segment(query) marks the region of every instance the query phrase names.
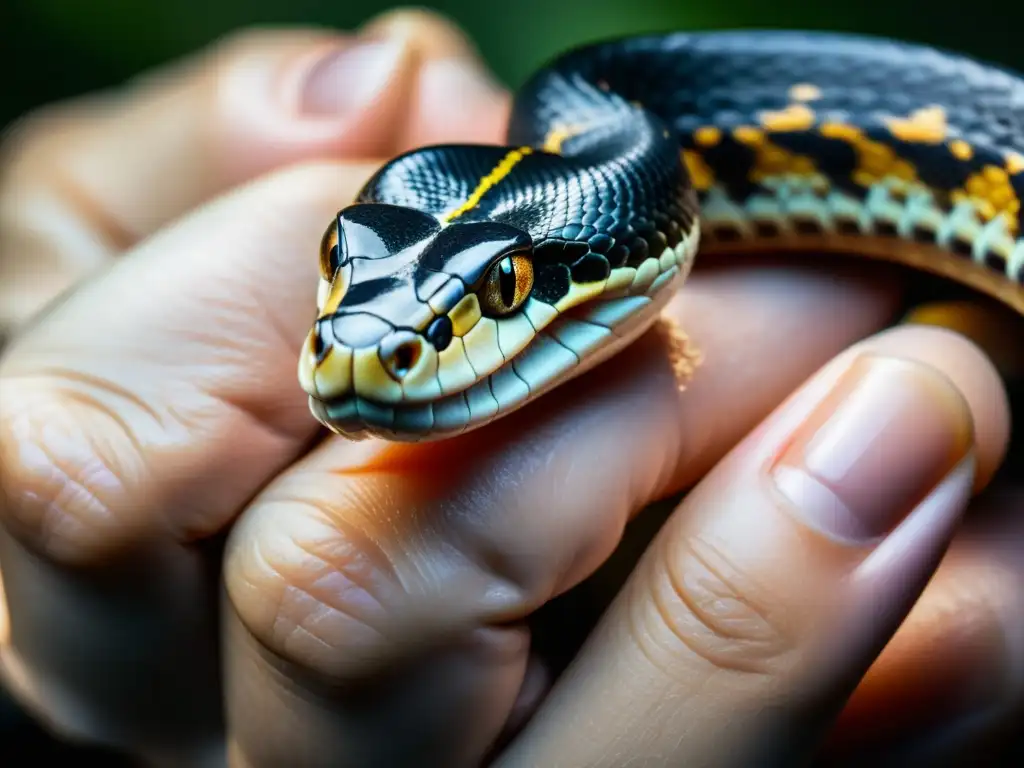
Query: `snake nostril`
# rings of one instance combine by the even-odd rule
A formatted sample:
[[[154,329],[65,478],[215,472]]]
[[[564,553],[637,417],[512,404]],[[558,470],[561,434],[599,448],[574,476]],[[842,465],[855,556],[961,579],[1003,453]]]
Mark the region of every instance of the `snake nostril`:
[[[420,352],[419,345],[412,343],[407,343],[399,346],[395,351],[393,359],[393,371],[400,377],[404,377],[415,365],[418,360]]]
[[[400,333],[393,335],[382,343],[380,351],[381,357],[386,369],[393,378],[400,380],[406,376],[415,368],[423,353],[423,340],[418,336],[412,334]]]

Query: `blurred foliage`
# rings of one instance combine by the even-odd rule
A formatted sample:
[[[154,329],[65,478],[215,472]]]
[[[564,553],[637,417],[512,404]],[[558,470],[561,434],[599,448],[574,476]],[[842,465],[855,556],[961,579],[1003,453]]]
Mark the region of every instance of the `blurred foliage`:
[[[443,0],[428,6],[450,17],[468,31],[500,78],[513,87],[546,59],[565,48],[598,38],[656,30],[738,27],[785,27],[824,28],[895,36],[957,49],[1024,70],[1024,50],[1017,36],[1024,25],[1024,5],[995,0],[976,0],[967,7],[959,0],[933,0],[925,6],[917,0],[834,0],[827,2],[808,0],[575,0]],[[189,52],[236,28],[257,25],[311,25],[349,29],[396,5],[375,0],[101,0],[0,0],[0,50],[7,74],[0,96],[0,124],[41,103],[120,82],[137,72]]]

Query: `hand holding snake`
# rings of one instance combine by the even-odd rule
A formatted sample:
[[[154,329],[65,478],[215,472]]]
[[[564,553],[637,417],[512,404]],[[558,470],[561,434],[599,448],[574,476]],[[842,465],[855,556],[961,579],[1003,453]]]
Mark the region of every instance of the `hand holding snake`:
[[[905,758],[896,748],[977,758],[1021,702],[1019,489],[995,479],[1010,431],[1006,396],[993,363],[959,334],[911,325],[885,331],[902,302],[898,275],[811,248],[815,263],[790,261],[790,247],[828,241],[909,259],[911,238],[928,264],[1004,299],[1018,290],[1000,274],[1011,198],[979,183],[961,140],[983,168],[996,161],[945,91],[947,58],[897,47],[938,67],[917,95],[871,110],[880,88],[848,93],[794,63],[788,81],[763,58],[737,69],[732,53],[686,70],[684,56],[631,73],[622,63],[666,50],[658,40],[571,54],[521,91],[508,124],[507,95],[482,81],[470,47],[453,27],[423,14],[394,13],[355,37],[296,31],[241,35],[170,74],[145,80],[90,107],[62,107],[28,123],[9,145],[0,188],[0,264],[25,285],[46,270],[67,293],[40,313],[7,301],[5,318],[24,318],[0,362],[0,557],[8,621],[0,621],[0,667],[9,690],[60,734],[121,748],[154,764],[231,765],[620,765],[629,760],[737,765],[792,762],[809,753]],[[659,306],[704,355],[683,392],[655,324]],[[648,545],[626,534],[652,522],[641,509],[689,491]],[[593,629],[571,609],[582,585],[607,609]],[[998,88],[980,101],[993,140],[1008,99]],[[349,438],[323,434],[295,380],[296,351],[318,415]],[[944,138],[896,153],[899,125],[918,138],[941,125]],[[862,184],[861,164],[902,177],[907,186]],[[957,161],[945,188],[935,182],[940,151]],[[667,71],[699,78],[668,90]],[[320,272],[320,319],[309,333]],[[973,93],[1005,79],[971,81]],[[947,741],[922,738],[941,726]]]

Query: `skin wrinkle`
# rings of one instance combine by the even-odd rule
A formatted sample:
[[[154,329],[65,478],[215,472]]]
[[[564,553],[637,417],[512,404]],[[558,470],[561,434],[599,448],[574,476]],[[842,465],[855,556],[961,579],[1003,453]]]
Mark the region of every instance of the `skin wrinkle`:
[[[730,567],[722,550],[709,542],[695,539],[679,542],[666,535],[660,542],[658,555],[653,558],[650,577],[640,582],[649,584],[652,591],[649,600],[641,599],[639,605],[650,604],[659,616],[665,630],[691,652],[717,669],[773,677],[778,673],[772,667],[796,648],[796,643],[785,635],[764,610],[758,610],[752,597],[762,591],[749,577],[737,571],[731,577],[724,571]],[[656,652],[644,650],[657,670],[670,674],[679,661],[671,659],[677,652],[665,647],[670,659],[658,661]],[[636,629],[635,643],[661,645],[656,639],[662,632],[653,631],[646,642]],[[762,594],[756,601],[767,606],[774,603]],[[747,617],[736,622],[736,609]],[[676,551],[681,545],[684,553]]]
[[[89,193],[85,185],[75,178],[70,170],[59,164],[50,164],[50,180],[51,189],[56,192],[54,201],[67,209],[64,218],[73,221],[90,222],[89,232],[104,248],[109,253],[118,253],[126,250],[138,239],[139,234],[130,230],[124,226],[102,201]]]
[[[141,397],[126,388],[107,378],[98,376],[88,372],[51,364],[42,367],[30,374],[19,376],[16,372],[13,376],[5,372],[5,378],[16,380],[20,378],[42,378],[51,377],[59,382],[63,379],[105,391],[126,402],[142,411],[160,426],[164,426],[158,411],[152,407]]]
[[[480,521],[482,525],[471,528],[458,524],[448,526],[448,532],[440,541],[449,544],[467,566],[480,576],[482,585],[490,582],[490,587],[483,587],[485,605],[493,603],[486,596],[503,595],[498,601],[504,608],[493,608],[481,616],[481,621],[492,626],[503,625],[523,620],[541,605],[553,587],[553,579],[545,579],[546,585],[532,583],[528,575],[531,569],[516,568],[517,562],[521,557],[520,553],[500,544],[496,538],[488,535],[486,521]],[[442,509],[470,509],[481,506],[491,511],[495,510],[492,499],[501,497],[479,491],[466,493],[466,497],[482,496],[482,505],[455,500],[449,504],[444,504]],[[448,514],[442,511],[442,515],[448,518]]]
[[[130,424],[130,416],[126,417],[118,414],[116,409],[107,405],[97,396],[91,395],[87,392],[61,387],[58,394],[64,396],[57,398],[64,400],[70,406],[67,410],[78,410],[72,406],[82,406],[81,410],[89,411],[98,416],[105,417],[114,423],[128,441],[140,460],[145,454],[145,448]]]
[[[33,498],[23,497],[28,502],[39,509],[36,548],[45,553],[59,553],[65,551],[68,541],[81,538],[96,527],[96,521],[105,518],[112,521],[114,516],[109,506],[104,503],[89,489],[88,485],[71,477],[58,460],[44,449],[39,450],[48,455],[51,467],[54,471],[53,484],[60,487],[54,494],[39,495],[33,494]],[[25,517],[20,513],[24,507],[15,506],[21,527],[25,527]],[[112,526],[117,523],[107,523]]]
[[[296,583],[302,579],[297,579],[281,564],[275,566],[256,541],[252,548],[253,566],[261,566],[265,574],[260,577],[260,585],[250,580],[257,592],[261,593],[268,587],[266,576],[281,583],[280,589],[274,590],[279,594],[274,607],[268,614],[271,623],[264,629],[254,628],[242,618],[255,637],[262,638],[262,643],[269,651],[286,659],[293,659],[307,664],[319,654],[322,662],[309,665],[329,675],[329,667],[351,664],[352,658],[340,660],[334,665],[324,662],[343,647],[350,653],[356,648],[350,643],[331,641],[303,625],[312,612],[307,608],[301,606],[301,598],[306,597],[318,606],[329,609],[340,622],[349,619],[357,627],[370,632],[371,637],[362,639],[358,646],[372,648],[387,635],[353,611],[346,611],[342,605],[327,605],[322,598]],[[294,642],[295,633],[304,632],[320,646],[323,653],[316,654]],[[297,547],[339,573],[346,573],[347,569],[323,560],[310,553],[293,540]],[[289,616],[293,604],[300,617],[294,618]],[[308,566],[303,564],[294,566],[297,571]],[[335,674],[340,676],[341,670],[335,669]]]
[[[261,515],[272,515],[275,506],[285,509],[291,514],[324,523],[324,532],[331,540],[321,542],[321,546],[334,548],[343,547],[347,542],[352,552],[357,552],[385,576],[386,580],[397,583],[399,574],[383,545],[383,541],[368,534],[372,526],[354,524],[351,520],[335,515],[324,509],[322,499],[306,499],[281,494],[262,502]],[[301,541],[298,537],[291,536],[287,539],[309,556],[330,565],[331,559],[315,550],[315,544]],[[301,507],[306,506],[306,513]]]
[[[250,480],[252,475],[263,472],[268,461],[255,462],[251,463],[246,461],[246,453],[244,445],[231,446],[232,440],[243,443],[250,442],[251,432],[238,416],[232,412],[232,408],[221,408],[222,418],[216,418],[215,404],[206,398],[200,398],[198,413],[193,413],[190,392],[183,389],[177,393],[172,392],[175,405],[169,407],[165,413],[161,410],[163,417],[172,422],[181,421],[190,426],[198,423],[204,432],[221,427],[216,435],[199,434],[197,443],[190,452],[197,459],[192,466],[188,466],[184,457],[170,457],[168,464],[154,467],[154,477],[144,479],[151,480],[140,489],[133,489],[133,495],[137,495],[141,490],[146,503],[139,505],[138,520],[129,521],[130,523],[147,522],[143,517],[151,513],[146,508],[151,501],[163,502],[163,498],[154,500],[148,493],[152,485],[159,484],[156,489],[160,497],[175,497],[163,505],[169,517],[173,518],[182,513],[189,514],[188,510],[174,510],[169,508],[180,500],[188,504],[190,495],[195,495],[200,504],[202,498],[215,497],[215,504],[233,508],[227,511],[234,513],[236,505],[248,501]],[[234,383],[264,392],[269,389],[269,395],[266,399],[276,399],[276,380],[269,383],[263,380],[264,368],[259,364],[265,354],[263,341],[267,336],[272,337],[275,332],[274,328],[269,327],[279,320],[287,324],[291,322],[286,313],[288,306],[294,306],[297,302],[290,302],[288,296],[275,295],[279,293],[296,293],[287,290],[289,281],[285,281],[285,290],[277,291],[269,279],[264,287],[268,299],[260,309],[259,316],[268,310],[274,313],[269,322],[258,316],[253,317],[253,325],[262,324],[263,328],[258,328],[259,334],[255,332],[249,334],[253,340],[260,342],[259,347],[253,350],[250,371],[239,371],[239,376],[249,375],[250,380],[243,383],[241,379],[226,382],[228,386]],[[246,267],[251,267],[253,258],[258,257],[258,253],[254,256],[242,238],[234,238],[234,242],[219,242],[217,252],[205,253],[196,253],[194,238],[202,235],[200,226],[199,230],[192,228],[189,238],[180,238],[170,245],[168,241],[161,241],[161,245],[142,257],[150,264],[146,269],[132,271],[130,275],[137,277],[141,275],[152,277],[161,266],[159,258],[166,260],[167,255],[166,251],[175,249],[186,250],[185,245],[194,254],[216,262],[223,257],[232,258],[231,253],[225,254],[219,250],[226,245],[226,250],[235,250],[234,261]],[[90,290],[90,286],[85,286],[88,298],[75,304],[71,311],[63,313],[55,319],[63,323],[64,329],[54,324],[49,325],[49,330],[59,333],[63,331],[73,331],[73,319],[88,318],[89,301],[99,300],[114,310],[110,312],[103,312],[103,307],[98,307],[103,314],[114,315],[118,314],[116,291],[125,287],[125,283],[132,283],[132,280],[125,280],[106,286],[114,289],[109,293],[102,291]],[[160,328],[146,323],[146,317],[152,317],[152,311],[147,315],[132,314],[144,324],[141,329],[137,327],[128,334],[130,346],[136,346],[135,350],[119,352],[118,356],[128,360],[134,357],[133,352],[139,352],[146,344],[151,346],[150,354],[154,357],[174,352],[171,346],[175,344],[176,338],[168,340],[167,335],[160,332]],[[182,300],[180,292],[166,291],[158,291],[154,297],[152,293],[133,291],[136,300],[132,302],[134,310],[140,308],[150,310],[150,306],[141,306],[151,297],[157,300],[153,303],[165,305],[160,314],[167,315],[180,311],[194,316],[198,306]],[[110,349],[126,335],[120,332],[123,320],[118,324],[116,317],[111,317],[115,322],[105,324],[107,328],[103,328],[102,318],[99,326],[101,333],[94,338],[82,339],[87,343],[83,346],[87,351],[90,344],[108,348],[107,357],[111,359]],[[278,247],[274,249],[278,255],[276,267],[280,273],[280,264],[286,261],[285,256],[289,259],[294,260],[296,252],[302,252],[298,245],[286,239],[282,244],[284,248]],[[154,375],[158,377],[180,375],[193,376],[204,371],[198,371],[192,369],[176,370],[154,366],[142,373],[147,376]],[[125,450],[131,450],[127,446],[128,441],[116,433],[117,429],[108,429],[109,434],[100,436],[99,440],[112,449],[124,446]],[[224,283],[225,277],[221,270],[213,269],[204,269],[203,274],[215,273],[208,283],[218,283],[226,290],[231,290],[239,281],[239,275],[230,276],[233,282]],[[134,204],[129,206],[139,205],[141,215],[146,219],[145,224],[151,223],[150,219],[152,207],[139,198],[133,198]],[[274,452],[281,446],[267,445],[267,440],[257,436],[254,449],[270,448],[262,453],[270,453],[270,461],[274,460]],[[187,477],[176,476],[179,469],[198,469],[199,478],[192,480]],[[274,217],[262,217],[273,222],[289,220],[288,211],[274,210]],[[289,414],[282,421],[280,413],[270,413],[271,417],[279,417],[272,423],[290,425],[298,420],[290,420],[291,412],[289,400]],[[205,371],[219,376],[230,375],[230,370],[221,367],[211,371],[212,366]],[[43,342],[40,346],[53,346],[51,340],[43,335],[37,335],[35,340]],[[223,326],[226,334],[236,336],[239,326]],[[147,643],[142,643],[136,650],[144,657],[149,651]],[[158,572],[174,578],[178,573],[163,571],[161,566],[154,564]],[[215,321],[221,320],[220,314],[215,307],[213,312],[202,316],[213,316]],[[225,492],[225,486],[242,486],[237,489],[242,493]],[[189,264],[182,265],[178,259],[179,272],[195,272],[188,269]],[[123,721],[119,725],[131,731],[132,725],[130,718],[126,718],[127,722]],[[112,584],[113,592],[110,597],[117,601],[118,584]],[[195,349],[196,345],[191,338],[184,338],[190,349]],[[77,603],[70,603],[66,607],[69,612],[74,613]],[[83,345],[79,344],[72,352],[80,356]],[[214,363],[222,362],[228,353],[218,355]],[[174,263],[166,263],[165,267],[174,272]],[[85,329],[97,328],[86,321],[84,325]],[[206,220],[205,225],[221,226],[217,223]],[[49,619],[45,619],[39,629],[44,630]],[[91,663],[88,655],[82,657],[85,664]],[[162,319],[169,319],[173,323],[173,318],[163,318],[157,317],[155,322],[160,323]],[[129,223],[136,221],[136,217],[129,215],[128,219]],[[154,463],[159,465],[161,456],[156,455]],[[174,490],[158,486],[165,486],[174,483]],[[117,201],[117,197],[112,198],[107,194],[104,199]],[[258,152],[245,152],[246,157],[250,157]],[[190,602],[185,593],[182,597],[184,603]],[[232,360],[237,360],[237,354],[230,354]],[[102,661],[103,653],[94,654]],[[295,274],[294,268],[287,273],[291,276]],[[170,281],[173,287],[175,279],[172,275]],[[261,217],[264,211],[255,210]],[[257,274],[247,269],[246,274]],[[204,165],[203,169],[210,170],[209,165]],[[246,225],[247,229],[253,226],[251,222]],[[302,640],[308,643],[308,639],[303,635]],[[165,179],[169,183],[173,183],[174,179]],[[159,404],[160,400],[149,399]],[[230,427],[241,427],[240,431]],[[255,478],[255,482],[261,482],[260,478]],[[162,251],[157,257],[155,251]],[[108,126],[103,126],[103,134]],[[192,257],[191,262],[199,261]],[[245,337],[241,337],[244,342],[248,341]],[[277,347],[275,342],[270,349]],[[161,204],[156,210],[164,208]],[[292,373],[291,369],[287,371],[288,375]],[[108,301],[112,296],[115,301]],[[253,314],[251,307],[248,314]],[[237,299],[238,295],[229,298]],[[132,254],[133,258],[140,254]],[[243,304],[248,304],[248,302],[237,302]],[[317,584],[318,589],[323,584]],[[141,283],[135,282],[136,287]],[[206,350],[200,349],[201,354]],[[130,344],[133,340],[137,344]],[[236,352],[233,348],[229,352]],[[199,368],[206,368],[200,364]],[[258,414],[265,417],[265,413]],[[230,454],[225,457],[224,452]],[[291,241],[297,240],[294,236]],[[202,467],[196,466],[202,463]],[[228,157],[229,162],[233,159]],[[171,544],[172,548],[178,550]],[[254,374],[252,369],[256,369]],[[312,628],[317,631],[317,627]],[[187,484],[186,479],[190,480]]]
[[[186,435],[205,437],[219,441],[224,436],[235,433],[235,428],[225,426],[233,421],[232,414],[236,413],[262,431],[266,431],[271,441],[294,442],[294,438],[276,433],[272,424],[268,424],[244,409],[236,408],[224,411],[225,402],[200,392],[203,408],[198,401],[189,402],[187,408],[165,407],[166,417],[151,434],[157,437],[143,449],[143,439],[134,437],[126,428],[123,434],[139,447],[140,462],[149,454],[149,462],[135,472],[137,484],[147,482],[155,474],[151,468],[153,463],[161,464],[165,473],[174,462],[183,461],[182,473],[189,473],[189,461],[185,453],[189,447]],[[183,515],[181,507],[191,507],[187,499],[176,501],[177,483],[159,484],[165,492],[163,502],[151,505],[155,515],[150,519],[160,521],[160,528],[177,541],[186,542],[205,538],[219,530],[222,524],[220,520],[204,520],[205,515]],[[170,429],[177,424],[178,430]]]
[[[176,442],[177,438],[197,429],[200,435],[224,435],[224,412],[206,411],[215,415],[215,424],[209,424],[207,419],[195,420],[196,407],[192,407],[187,415],[174,408],[165,409],[166,415],[148,435],[156,436],[156,440],[141,437],[128,429],[128,418],[118,414],[115,409],[104,406],[97,412],[108,417],[122,428],[107,442],[119,455],[117,462],[105,461],[107,465],[117,468],[111,472],[121,478],[122,488],[117,492],[120,497],[128,497],[127,488],[147,480],[152,471],[152,460],[157,457],[165,472],[170,463],[179,461],[181,445]],[[209,535],[211,526],[220,527],[220,521],[204,523],[194,515],[190,518],[181,516],[178,504],[172,503],[176,485],[164,488],[168,494],[161,503],[154,503],[152,507],[163,521],[159,527],[181,541],[189,541]],[[133,526],[127,519],[118,519],[116,523],[105,524],[103,530],[118,530],[120,534],[106,543],[124,539]],[[85,541],[73,538],[61,542],[80,552],[89,548],[88,537]],[[137,460],[129,461],[127,456],[121,452],[125,445],[121,437],[134,447]],[[89,455],[95,455],[99,447],[94,444],[89,450]],[[176,422],[181,429],[172,431],[169,426]],[[155,412],[147,406],[146,415]],[[211,403],[212,408],[220,408],[219,404]],[[128,469],[133,463],[139,465],[132,469]],[[135,478],[128,484],[127,477]],[[242,412],[247,419],[254,418]],[[140,402],[133,398],[131,403]],[[261,421],[257,426],[264,427]]]
[[[81,547],[81,539],[90,540],[100,531],[131,527],[116,515],[113,506],[104,496],[126,494],[124,479],[89,443],[68,442],[66,433],[59,436],[58,448],[45,436],[58,424],[65,427],[75,419],[53,418],[55,410],[63,414],[67,410],[52,404],[48,420],[40,424],[40,409],[19,410],[3,418],[4,441],[10,448],[4,451],[5,460],[0,465],[0,484],[9,503],[5,505],[5,518],[23,531],[42,552],[61,559]],[[90,477],[98,467],[103,467],[102,477],[108,480],[104,494]],[[84,451],[88,458],[83,466],[81,455],[70,455]]]
[[[522,497],[516,489],[544,477],[563,484],[567,473],[589,470],[560,449],[572,444],[594,427],[593,419],[607,420],[598,406],[585,406],[587,415],[584,419],[563,419],[564,423],[520,441],[496,457],[481,456],[468,468],[460,461],[456,466],[475,479],[468,488],[452,499],[442,493],[437,501],[428,502],[434,509],[433,513],[418,512],[398,500],[388,502],[380,499],[380,491],[391,484],[379,482],[381,478],[364,475],[360,483],[345,470],[331,469],[348,480],[346,492],[336,508],[345,510],[375,508],[385,510],[369,518],[375,520],[370,529],[379,528],[381,518],[403,520],[405,525],[398,535],[408,540],[408,521],[427,518],[447,520],[448,535],[431,543],[404,544],[406,551],[426,552],[423,557],[411,559],[421,583],[443,583],[443,579],[422,567],[436,561],[451,562],[451,558],[442,556],[436,551],[440,542],[447,542],[481,577],[498,576],[496,584],[516,584],[521,593],[511,609],[492,619],[503,623],[522,619],[562,588],[571,588],[570,572],[582,574],[580,558],[597,556],[587,553],[613,548],[619,535],[607,535],[601,526],[600,547],[589,541],[575,549],[562,568],[555,568],[543,584],[530,584],[530,578],[515,574],[513,560],[489,555],[501,551],[486,543],[494,538],[493,532],[482,525],[497,514],[493,509],[494,499]],[[622,499],[607,506],[609,513],[621,518],[620,529],[635,505],[629,502],[662,484],[661,478],[672,472],[671,452],[659,452],[653,463],[644,462],[639,473],[624,487],[616,483],[614,488],[622,492]],[[474,540],[466,526],[475,516],[466,513],[476,509],[489,510],[478,528],[483,535]],[[390,475],[395,469],[371,460],[370,464]],[[404,506],[406,511],[397,518],[385,511]],[[677,411],[679,399],[673,387],[670,405]],[[368,471],[365,463],[359,470]]]
[[[414,552],[424,552],[423,556],[414,556],[403,560],[413,569],[411,573],[406,569],[390,567],[395,583],[400,585],[399,600],[415,600],[417,595],[441,595],[447,591],[446,583],[452,568],[446,567],[439,569],[428,567],[435,563],[450,563],[454,560],[438,551],[440,547],[448,543],[445,538],[430,534],[422,536],[419,543],[411,545],[406,533],[402,549],[403,553]],[[365,531],[377,528],[379,523],[375,525],[370,521],[354,527],[349,519],[331,517],[331,525],[335,527],[343,526],[351,531],[358,529],[364,532],[358,535],[362,541],[367,542],[373,540],[365,537]],[[330,558],[324,558],[316,552],[310,552],[313,556],[324,559],[338,572],[346,571],[346,577],[353,581],[350,570],[339,565]],[[286,578],[288,582],[293,584],[306,580],[304,576],[297,577],[293,575]],[[304,590],[323,603],[323,597],[308,588]],[[353,550],[365,555],[366,545],[361,545]],[[478,609],[471,606],[478,601],[470,599],[469,604],[471,613],[475,613]],[[404,611],[394,608],[389,614],[401,615]],[[460,562],[465,556],[452,546],[452,552],[458,552]],[[322,502],[316,501],[312,505],[319,510],[322,506]],[[454,566],[456,572],[463,570],[462,564]],[[308,546],[299,542],[295,543],[309,551]],[[303,566],[298,565],[295,572],[300,573]],[[359,618],[365,622],[365,617],[359,615]],[[414,513],[411,517],[419,517]],[[353,614],[352,610],[345,613]],[[354,508],[359,509],[358,503]],[[352,505],[345,508],[352,509]],[[401,628],[396,626],[395,631]],[[471,624],[477,626],[475,621]]]
[[[484,595],[494,590],[483,585],[490,583],[499,586],[502,593],[509,593],[509,583],[516,584],[516,579],[509,579],[505,568],[485,561],[482,566],[476,557],[467,556],[467,552],[479,552],[479,546],[453,543],[448,536],[441,536],[435,533],[421,535],[419,543],[410,544],[408,520],[429,517],[436,519],[437,515],[424,514],[409,509],[408,504],[395,501],[392,505],[382,504],[372,491],[353,496],[353,489],[351,484],[336,508],[346,510],[345,516],[328,514],[333,526],[352,527],[350,519],[352,509],[364,509],[368,506],[380,507],[405,508],[405,512],[400,517],[406,524],[399,537],[403,542],[402,551],[407,552],[423,552],[422,556],[408,557],[408,565],[413,566],[415,572],[399,579],[403,592],[411,598],[426,587],[428,592],[444,594],[446,582],[453,572],[457,579],[460,571],[475,572],[478,577],[468,582],[480,584]],[[526,601],[521,588],[514,588],[513,593],[521,595],[512,602],[519,606],[511,611],[502,609],[501,616],[492,616],[490,620],[501,623],[521,618],[531,612],[538,602],[532,600]],[[441,500],[439,510],[442,516],[448,516],[452,510],[473,509],[479,507],[477,503],[455,500]],[[479,495],[489,507],[488,499],[495,497],[495,491],[479,485],[466,495],[470,499]],[[379,528],[380,520],[371,522],[379,516],[367,517],[364,511],[363,518],[367,521],[356,527],[364,531]],[[496,481],[493,471],[483,471],[480,475],[484,486]],[[540,600],[546,598],[549,589],[542,591],[532,587],[529,592]],[[457,523],[449,526],[452,531],[466,531],[465,526]],[[355,486],[377,487],[368,478]],[[503,489],[507,486],[507,481],[497,480],[498,486]],[[313,501],[314,508],[322,509],[322,501]],[[396,519],[385,511],[381,516],[387,519]],[[286,576],[286,580],[293,583],[297,580],[295,576]],[[434,564],[445,564],[440,569],[428,567]],[[438,550],[443,547],[452,553],[447,555]],[[525,471],[517,466],[517,475],[521,476]],[[275,648],[280,646],[280,638],[275,638]],[[359,496],[366,496],[366,501],[358,501]],[[501,602],[508,604],[508,598],[503,598]],[[449,517],[449,522],[459,519]],[[496,498],[501,498],[502,494],[498,492]],[[474,614],[480,609],[471,609]],[[480,626],[475,620],[472,625]]]
[[[254,413],[253,418],[260,423],[266,423],[273,428],[278,429],[280,428],[279,420],[267,418],[266,414]],[[184,412],[179,409],[174,409],[173,412],[177,420],[187,426],[192,419],[183,419]],[[154,411],[146,405],[142,400],[129,394],[128,396],[150,414]],[[124,432],[128,439],[134,441],[138,446],[138,440],[132,432],[125,429]],[[243,403],[240,407],[244,409],[243,412],[252,411],[247,407],[249,403]],[[285,436],[290,442],[294,442],[294,435],[286,433]],[[73,373],[67,375],[72,378],[78,374]],[[90,374],[82,374],[83,378]],[[165,421],[163,427],[167,426]]]
[[[717,559],[727,563],[727,559],[721,549],[708,542],[696,538],[686,543],[686,553],[683,558],[664,558],[665,574],[675,594],[693,614],[705,617],[705,623],[710,624],[715,615],[712,609],[723,607],[720,603],[724,600],[733,602],[752,619],[748,624],[746,633],[738,627],[730,631],[729,616],[723,614],[715,629],[717,633],[730,640],[740,640],[747,636],[751,639],[756,639],[758,625],[764,626],[768,624],[768,617],[765,611],[759,610],[751,599],[743,597],[742,591],[726,577],[723,568],[715,566],[713,561]],[[681,566],[692,560],[698,570],[689,577],[685,576],[687,569]],[[691,594],[692,586],[698,586],[706,591],[706,595]],[[724,594],[714,588],[716,584],[725,588]],[[709,574],[712,578],[708,580],[699,577]]]
[[[495,534],[493,520],[510,517],[496,508],[506,498],[515,500],[513,505],[521,509],[542,508],[567,484],[572,485],[575,470],[589,476],[589,469],[575,462],[575,452],[565,448],[577,443],[592,421],[588,418],[565,420],[549,434],[525,439],[509,452],[500,456],[499,477],[488,471],[477,474],[470,491],[481,499],[473,506],[486,511],[478,519],[472,548],[483,556],[490,572],[507,583],[515,584],[522,593],[521,614],[508,617],[504,621],[524,618],[554,596],[572,587],[585,569],[583,558],[595,551],[594,542],[576,536],[577,545],[567,552],[562,565],[548,565],[544,570],[545,577],[541,582],[534,576],[540,572],[532,565],[538,554],[523,555],[530,551],[500,543],[503,531]],[[601,514],[610,515],[619,511],[624,526],[629,506],[607,497]],[[607,550],[614,546],[613,537],[606,535],[605,526],[595,526],[600,538],[609,539]],[[567,515],[568,519],[577,518],[580,512],[574,510]],[[484,478],[488,478],[486,490],[480,490]],[[522,516],[512,510],[510,520]],[[496,555],[502,548],[509,553],[505,556]],[[515,476],[515,482],[501,480]],[[480,552],[483,545],[488,547],[487,553]],[[463,552],[471,548],[467,545],[462,545]]]

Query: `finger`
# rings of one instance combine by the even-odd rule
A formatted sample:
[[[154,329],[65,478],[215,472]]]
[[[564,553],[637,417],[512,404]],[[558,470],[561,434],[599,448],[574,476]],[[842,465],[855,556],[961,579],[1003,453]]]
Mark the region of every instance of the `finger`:
[[[414,35],[423,64],[415,74],[416,84],[412,90],[408,106],[409,118],[400,128],[399,150],[440,143],[478,142],[503,143],[511,104],[511,94],[488,75],[481,62],[479,52],[461,32],[437,15],[422,11],[408,10],[385,15],[367,25],[365,33],[401,37]]]
[[[316,164],[282,171],[241,188],[170,227],[74,293],[14,341],[0,362],[0,551],[10,616],[9,642],[0,647],[6,677],[25,702],[63,732],[161,755],[172,764],[197,764],[191,750],[204,750],[220,739],[216,657],[216,574],[202,540],[219,532],[267,479],[301,453],[318,431],[295,379],[295,356],[308,325],[317,277],[316,253],[324,222],[353,195],[377,165]]]
[[[388,156],[409,147],[409,142],[428,136],[491,140],[506,103],[503,93],[492,83],[462,35],[449,23],[425,13],[387,14],[358,36],[311,30],[277,31],[254,30],[238,33],[191,58],[149,74],[118,91],[51,108],[25,121],[5,149],[8,160],[0,178],[0,282],[7,288],[0,321],[9,324],[24,317],[110,257],[214,195],[275,168],[312,159]],[[450,73],[447,78],[430,75],[440,68]]]
[[[936,574],[902,626],[864,678],[845,709],[828,744],[829,764],[896,764],[921,766],[947,764],[956,759],[978,761],[986,748],[999,749],[1018,730],[1024,708],[1024,580],[1024,487],[1000,486],[977,500]]]
[[[228,713],[239,765],[322,765],[347,754],[358,765],[441,764],[472,764],[500,730],[519,691],[528,650],[522,622],[536,608],[590,574],[615,546],[627,518],[652,498],[679,488],[710,455],[720,454],[812,370],[855,339],[884,324],[895,308],[895,291],[850,271],[837,273],[736,262],[732,270],[695,274],[674,310],[707,358],[684,397],[656,334],[622,355],[615,364],[549,395],[520,415],[454,440],[419,447],[329,440],[270,485],[235,526],[226,554],[225,577],[233,609],[241,618],[227,646]],[[386,691],[367,700],[369,690]]]
[[[952,333],[910,327],[878,336],[839,356],[740,443],[687,497],[655,540],[587,643],[500,765],[619,765],[625,760],[723,766],[790,765],[807,759],[854,685],[909,610],[935,568],[973,491],[976,460],[974,442],[987,439],[980,425],[992,417],[1008,422],[1008,408],[997,371],[975,347]]]

